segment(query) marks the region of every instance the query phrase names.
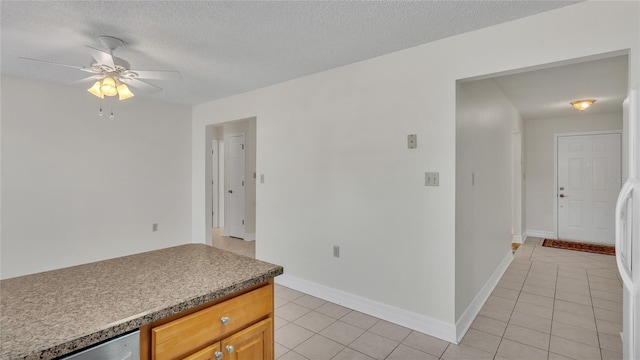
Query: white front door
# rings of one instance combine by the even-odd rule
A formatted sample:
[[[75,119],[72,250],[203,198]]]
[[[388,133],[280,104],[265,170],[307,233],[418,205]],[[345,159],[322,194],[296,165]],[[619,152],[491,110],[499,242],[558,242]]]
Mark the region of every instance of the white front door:
[[[228,212],[229,236],[240,238],[245,237],[245,177],[245,143],[244,134],[229,136],[226,140],[228,152],[227,161],[228,167],[227,202]]]
[[[614,244],[614,213],[616,200],[621,184],[621,135],[617,133],[608,134],[557,136],[557,193],[558,239],[609,244]]]

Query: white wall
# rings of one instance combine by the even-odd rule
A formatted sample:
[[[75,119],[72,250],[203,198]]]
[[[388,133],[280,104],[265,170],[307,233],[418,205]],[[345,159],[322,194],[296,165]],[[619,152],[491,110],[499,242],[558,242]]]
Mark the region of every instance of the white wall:
[[[116,117],[113,121],[106,115],[98,118],[98,100],[83,89],[2,76],[1,110],[2,124],[1,195],[2,217],[1,239],[2,279],[191,242],[191,122],[191,109],[185,106],[154,102],[138,98],[116,103],[114,107]],[[152,232],[152,223],[159,223],[158,232]]]
[[[457,92],[456,123],[456,203],[455,285],[456,321],[460,319],[506,257],[511,257],[513,195],[512,190],[512,135],[514,128],[518,131],[522,121],[519,113],[492,79],[460,83]],[[492,291],[494,285],[487,287],[486,296]],[[477,314],[470,309],[469,317],[473,318]],[[485,299],[479,299],[477,310]]]
[[[525,151],[526,195],[526,221],[528,234],[543,234],[548,232],[550,237],[555,231],[554,226],[554,201],[555,197],[554,172],[554,134],[561,133],[596,131],[607,130],[622,130],[622,113],[596,114],[592,115],[585,112],[572,117],[562,118],[530,119],[525,122],[525,136],[526,140]]]
[[[419,321],[452,325],[434,335],[455,341],[456,297],[455,284],[456,120],[456,80],[463,79],[630,48],[632,66],[638,66],[638,2],[584,2],[557,10],[435,42],[194,107],[193,112],[193,240],[203,242],[211,236],[206,221],[205,185],[208,181],[205,170],[206,158],[205,125],[257,116],[258,173],[265,173],[265,182],[257,187],[257,257],[284,265],[286,275],[370,301],[371,308],[379,304],[413,314]],[[424,171],[440,171],[440,187],[424,187]],[[418,134],[418,149],[406,149],[406,135]],[[341,245],[341,258],[335,260],[330,253],[333,245]],[[589,38],[588,42],[575,46],[575,38]],[[489,266],[495,261],[489,258],[486,264],[478,263],[479,267]]]

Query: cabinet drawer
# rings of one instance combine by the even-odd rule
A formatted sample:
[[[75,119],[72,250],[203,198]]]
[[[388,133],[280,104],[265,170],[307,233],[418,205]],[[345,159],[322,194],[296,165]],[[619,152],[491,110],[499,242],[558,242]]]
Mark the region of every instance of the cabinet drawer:
[[[273,285],[268,285],[189,315],[151,329],[152,345],[152,358],[158,360],[173,359],[187,356],[196,350],[201,349],[226,336],[241,329],[267,315],[273,311]]]

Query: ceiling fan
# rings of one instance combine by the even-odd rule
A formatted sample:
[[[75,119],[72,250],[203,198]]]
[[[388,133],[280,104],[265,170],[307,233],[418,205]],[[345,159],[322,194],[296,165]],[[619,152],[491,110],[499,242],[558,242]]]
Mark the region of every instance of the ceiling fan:
[[[87,46],[91,55],[94,60],[88,67],[82,67],[23,57],[20,59],[77,69],[92,74],[90,76],[74,82],[72,84],[95,82],[88,90],[92,94],[102,99],[105,96],[114,96],[118,95],[119,100],[124,100],[135,95],[129,90],[128,85],[142,91],[152,93],[163,89],[140,79],[161,80],[181,80],[180,72],[174,71],[140,70],[134,70],[130,69],[130,65],[126,60],[112,55],[114,50],[124,45],[123,40],[109,36],[98,36],[98,42],[109,52]]]

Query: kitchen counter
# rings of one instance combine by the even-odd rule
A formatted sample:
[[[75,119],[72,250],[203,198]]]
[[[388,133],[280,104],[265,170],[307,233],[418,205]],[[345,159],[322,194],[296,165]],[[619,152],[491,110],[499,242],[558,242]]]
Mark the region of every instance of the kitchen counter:
[[[267,281],[284,272],[282,267],[231,253],[201,244],[190,244],[169,248],[0,281],[0,360],[27,359],[52,359],[137,329],[142,326],[166,317]]]

